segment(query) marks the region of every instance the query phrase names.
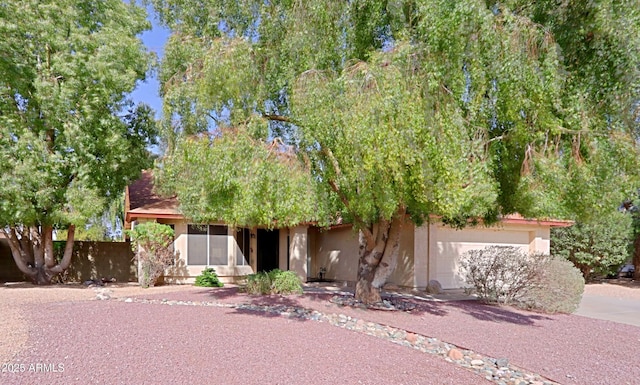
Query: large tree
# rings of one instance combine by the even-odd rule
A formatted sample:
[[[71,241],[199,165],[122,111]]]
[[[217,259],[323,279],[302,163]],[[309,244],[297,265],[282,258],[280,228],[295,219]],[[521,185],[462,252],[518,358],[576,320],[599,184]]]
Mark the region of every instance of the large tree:
[[[92,1],[62,0],[51,1],[33,0],[9,0],[0,4],[0,159],[0,230],[7,238],[17,266],[36,283],[49,283],[51,277],[67,268],[71,260],[75,228],[103,211],[110,200],[121,198],[124,186],[139,175],[141,168],[150,165],[146,146],[155,136],[155,126],[150,109],[144,105],[136,106],[126,98],[138,81],[144,79],[152,60],[137,35],[150,27],[144,9],[120,0]],[[58,262],[53,255],[52,232],[54,228],[68,229],[64,257]]]
[[[164,102],[164,135],[169,150],[165,165],[177,154],[188,160],[190,151],[180,139],[206,130],[215,133],[222,126],[242,127],[263,142],[278,137],[293,147],[328,202],[318,207],[335,207],[359,229],[359,264],[356,297],[368,303],[380,300],[379,291],[395,267],[402,225],[408,221],[420,224],[434,214],[455,225],[465,225],[470,218],[496,219],[499,215],[517,212],[528,216],[592,219],[627,195],[638,175],[637,109],[640,62],[640,13],[636,1],[495,1],[473,0],[374,1],[352,0],[265,1],[259,0],[186,2],[174,0],[151,0],[161,20],[172,29],[160,72]],[[228,185],[235,176],[227,174],[228,179],[210,179],[210,185]],[[215,203],[214,190],[200,189],[203,199]],[[221,140],[218,155],[236,151]],[[188,212],[192,199],[180,201]],[[268,224],[280,218],[263,218]]]

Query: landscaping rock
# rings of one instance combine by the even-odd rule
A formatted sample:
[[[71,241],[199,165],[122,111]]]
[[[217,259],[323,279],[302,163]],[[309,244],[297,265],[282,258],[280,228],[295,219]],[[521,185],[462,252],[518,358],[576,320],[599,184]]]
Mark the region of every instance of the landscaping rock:
[[[382,339],[418,350],[424,353],[434,355],[472,371],[492,382],[503,385],[509,384],[524,385],[530,385],[540,383],[547,385],[557,385],[557,383],[544,378],[539,375],[524,371],[519,368],[509,366],[509,361],[505,358],[496,359],[484,356],[472,351],[441,341],[436,338],[426,336],[389,326],[352,317],[344,314],[324,313],[318,311],[296,306],[274,305],[258,305],[250,303],[224,303],[204,301],[200,302],[131,298],[121,299],[121,301],[151,304],[189,306],[212,306],[275,314],[282,317],[325,322],[331,325]],[[358,307],[358,301],[348,296],[333,296],[330,302],[344,306],[353,306]],[[395,306],[395,299],[387,299],[387,304],[382,303],[383,306]],[[507,364],[503,367],[496,367],[500,364]]]
[[[112,291],[107,289],[97,289],[96,292],[96,299],[99,300],[107,300],[111,299],[111,297]]]
[[[438,294],[442,293],[442,286],[439,281],[435,280],[430,280],[426,288],[426,292],[430,294]]]
[[[496,365],[498,368],[507,367],[508,367],[509,363],[509,360],[505,358],[500,358],[496,360]]]
[[[464,357],[463,353],[460,350],[456,349],[451,349],[448,354],[448,357],[453,360],[458,361],[458,360],[462,360]]]

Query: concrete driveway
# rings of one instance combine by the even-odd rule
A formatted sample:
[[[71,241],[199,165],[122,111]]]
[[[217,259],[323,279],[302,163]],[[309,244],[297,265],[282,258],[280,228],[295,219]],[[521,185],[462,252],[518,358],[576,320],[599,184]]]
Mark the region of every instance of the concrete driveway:
[[[607,285],[603,287],[600,285],[587,285],[584,292],[581,303],[578,309],[574,314],[586,317],[612,321],[640,327],[640,300],[639,296],[640,292],[640,288],[632,289],[618,287],[617,290],[612,290],[615,285]],[[621,292],[627,295],[620,295]]]

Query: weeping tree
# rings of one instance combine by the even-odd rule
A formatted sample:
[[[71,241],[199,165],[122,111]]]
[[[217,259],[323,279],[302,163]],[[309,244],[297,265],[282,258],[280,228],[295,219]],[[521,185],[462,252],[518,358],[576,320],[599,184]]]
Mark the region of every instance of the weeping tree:
[[[139,175],[141,168],[150,165],[146,147],[155,136],[155,126],[150,109],[144,105],[136,106],[125,97],[134,89],[137,80],[143,80],[152,60],[137,35],[150,27],[143,9],[115,0],[90,2],[69,0],[55,1],[4,1],[0,7],[0,71],[2,82],[0,89],[0,202],[0,232],[7,238],[17,267],[37,284],[44,284],[69,266],[74,242],[75,227],[103,212],[111,200],[121,198],[124,186]],[[63,258],[59,261],[54,258],[52,235],[53,228],[66,230],[67,240]]]
[[[640,64],[640,13],[634,1],[592,1],[551,2],[465,0],[383,1],[209,1],[197,4],[171,0],[151,0],[159,17],[173,32],[166,46],[160,72],[165,121],[162,126],[168,154],[163,167],[169,166],[177,152],[184,160],[180,173],[202,167],[203,154],[185,145],[194,134],[206,132],[221,135],[221,127],[234,127],[251,134],[255,141],[264,143],[277,138],[291,147],[316,188],[316,218],[347,218],[359,233],[359,264],[355,297],[368,303],[380,300],[380,289],[395,268],[402,227],[407,223],[420,224],[434,214],[456,227],[480,217],[489,223],[504,214],[518,212],[526,216],[592,219],[628,195],[637,178],[638,156],[637,96]],[[247,176],[230,173],[219,179],[219,160],[234,156],[251,173],[252,157],[241,157],[235,148],[221,143],[207,146],[209,171],[196,171],[211,185],[233,185]],[[224,202],[207,189],[182,187],[176,190],[184,211],[194,213],[203,209],[220,217]],[[275,212],[258,217],[263,224],[274,223],[291,213]],[[272,198],[267,188],[247,202],[258,207]]]
[[[182,212],[197,223],[205,223],[222,220],[231,226],[243,227],[264,226],[268,228],[294,226],[302,222],[323,219],[318,213],[328,212],[324,204],[325,200],[316,200],[322,194],[317,190],[307,167],[298,160],[291,147],[278,140],[267,143],[256,131],[261,129],[260,124],[250,124],[236,128],[220,130],[217,135],[202,134],[183,139],[172,153],[166,156],[159,174],[161,182],[157,185],[164,194],[177,194],[180,200]]]

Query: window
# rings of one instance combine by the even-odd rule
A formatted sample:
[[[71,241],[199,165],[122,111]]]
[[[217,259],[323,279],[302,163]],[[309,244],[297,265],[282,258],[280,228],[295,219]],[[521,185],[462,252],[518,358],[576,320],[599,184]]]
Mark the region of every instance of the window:
[[[246,228],[241,228],[237,230],[236,236],[236,240],[238,249],[236,251],[236,265],[239,266],[250,265],[250,230]]]
[[[228,261],[228,231],[226,226],[218,225],[188,225],[187,232],[187,251],[188,257],[186,262],[190,265],[227,265]]]
[[[228,231],[226,226],[214,225],[209,225],[209,265],[228,265]]]

